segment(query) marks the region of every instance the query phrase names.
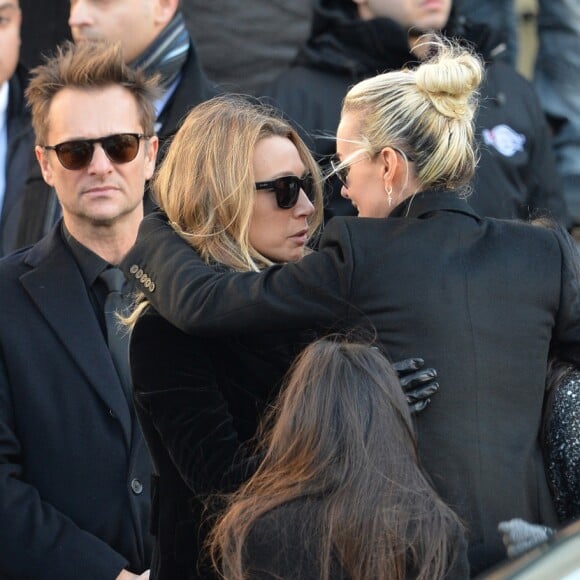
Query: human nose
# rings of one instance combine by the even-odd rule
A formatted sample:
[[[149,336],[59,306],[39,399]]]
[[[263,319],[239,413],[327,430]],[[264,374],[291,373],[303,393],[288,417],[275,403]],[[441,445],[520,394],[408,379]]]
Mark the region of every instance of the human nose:
[[[92,157],[88,168],[90,174],[101,175],[112,172],[113,168],[113,164],[105,152],[101,144],[102,143],[94,143]]]
[[[313,214],[315,210],[314,204],[312,202],[301,187],[298,200],[295,207],[299,216],[309,216]]]
[[[74,36],[75,29],[91,24],[91,18],[87,3],[83,0],[71,0],[68,24]]]

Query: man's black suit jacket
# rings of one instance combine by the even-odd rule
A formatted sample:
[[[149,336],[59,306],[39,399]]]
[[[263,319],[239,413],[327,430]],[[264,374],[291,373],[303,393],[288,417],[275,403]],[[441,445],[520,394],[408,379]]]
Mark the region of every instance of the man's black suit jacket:
[[[153,214],[142,223],[138,243],[123,262],[127,272],[144,272],[153,282],[148,289],[138,284],[159,313],[187,333],[218,336],[241,331],[278,331],[331,325],[340,328],[360,326],[376,328],[378,339],[394,360],[420,355],[439,372],[440,390],[429,408],[417,418],[420,456],[438,491],[467,523],[472,572],[478,572],[506,556],[497,528],[498,522],[515,517],[553,526],[556,522],[538,439],[541,424],[547,360],[551,346],[558,344],[562,357],[580,366],[580,288],[569,267],[561,240],[553,231],[521,223],[481,218],[453,191],[428,191],[406,201],[388,219],[336,218],[330,221],[320,241],[320,251],[292,264],[273,267],[261,273],[217,274],[205,265],[184,241]]]
[[[59,222],[50,234],[31,248],[18,252],[0,261],[0,428],[0,578],[72,580],[113,580],[124,566],[140,573],[149,567],[150,541],[148,534],[150,460],[137,422],[125,396],[80,272],[61,235]]]

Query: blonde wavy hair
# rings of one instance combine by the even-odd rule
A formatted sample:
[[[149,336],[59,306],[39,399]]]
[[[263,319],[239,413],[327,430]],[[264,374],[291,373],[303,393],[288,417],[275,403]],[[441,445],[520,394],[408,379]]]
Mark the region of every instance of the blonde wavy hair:
[[[343,102],[342,113],[359,113],[359,150],[339,165],[346,166],[356,154],[363,152],[372,157],[388,146],[399,149],[407,159],[415,161],[415,171],[420,190],[431,188],[459,189],[466,188],[473,175],[478,159],[474,138],[474,122],[478,101],[478,88],[484,77],[484,68],[481,59],[468,48],[436,35],[421,37],[419,43],[428,46],[430,56],[415,69],[407,69],[381,74],[358,83],[349,90]]]
[[[249,231],[256,193],[253,169],[253,154],[257,143],[262,139],[273,136],[288,138],[296,147],[302,161],[313,178],[315,194],[315,212],[309,222],[310,234],[314,233],[321,223],[323,209],[322,192],[322,180],[318,165],[296,131],[274,109],[243,96],[223,95],[202,103],[191,110],[176,134],[152,183],[153,194],[160,207],[167,215],[174,229],[185,238],[208,263],[215,262],[224,264],[238,271],[259,270],[273,263],[249,244]]]

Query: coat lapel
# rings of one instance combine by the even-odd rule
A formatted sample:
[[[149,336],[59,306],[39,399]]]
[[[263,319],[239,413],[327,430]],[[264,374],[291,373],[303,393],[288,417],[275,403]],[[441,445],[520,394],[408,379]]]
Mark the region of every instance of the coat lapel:
[[[120,420],[128,447],[131,439],[131,413],[99,324],[96,318],[81,274],[73,258],[61,238],[59,222],[52,232],[32,248],[26,261],[33,268],[21,276],[20,281],[35,304],[66,350],[85,376],[87,380],[109,408]]]

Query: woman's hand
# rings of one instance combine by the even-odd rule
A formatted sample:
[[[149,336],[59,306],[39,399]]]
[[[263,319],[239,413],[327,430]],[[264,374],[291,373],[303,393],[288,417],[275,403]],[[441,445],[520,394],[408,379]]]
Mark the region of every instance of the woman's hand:
[[[410,358],[395,362],[392,365],[399,377],[400,382],[407,399],[412,414],[415,414],[425,409],[430,404],[430,397],[436,393],[439,389],[439,385],[436,380],[437,376],[437,371],[433,368],[424,368],[424,360],[420,358]]]

